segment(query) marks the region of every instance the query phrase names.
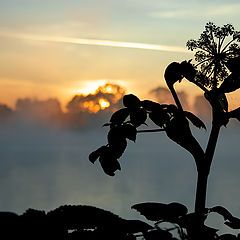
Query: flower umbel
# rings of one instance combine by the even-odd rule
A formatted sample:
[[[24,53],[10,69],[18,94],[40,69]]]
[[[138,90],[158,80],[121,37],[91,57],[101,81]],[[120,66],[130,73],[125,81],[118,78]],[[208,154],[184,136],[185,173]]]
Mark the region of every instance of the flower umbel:
[[[195,61],[198,63],[194,66],[200,68],[196,76],[195,81],[199,84],[210,89],[216,89],[220,82],[224,81],[230,74],[228,66],[228,62],[235,58],[240,57],[240,48],[239,44],[240,40],[240,32],[235,30],[231,24],[227,24],[222,27],[219,27],[210,22],[206,24],[205,29],[198,40],[189,40],[186,45],[190,51],[195,50]]]

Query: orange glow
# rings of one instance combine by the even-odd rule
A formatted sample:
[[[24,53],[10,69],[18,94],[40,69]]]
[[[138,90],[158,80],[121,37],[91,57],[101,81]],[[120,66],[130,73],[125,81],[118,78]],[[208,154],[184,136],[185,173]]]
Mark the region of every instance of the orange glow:
[[[82,108],[91,113],[96,113],[109,107],[110,107],[110,102],[103,98],[99,98],[101,99],[98,99],[98,102],[92,101],[86,101],[81,104],[82,106]]]
[[[99,104],[102,110],[103,109],[108,108],[110,105],[110,103],[106,100],[102,98],[99,99]]]

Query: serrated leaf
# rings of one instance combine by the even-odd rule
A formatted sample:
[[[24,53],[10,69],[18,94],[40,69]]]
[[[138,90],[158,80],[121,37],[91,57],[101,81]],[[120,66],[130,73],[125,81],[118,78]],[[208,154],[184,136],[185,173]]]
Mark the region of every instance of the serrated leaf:
[[[141,104],[141,103],[140,99],[136,96],[132,94],[127,94],[129,95],[125,95],[123,98],[123,105],[128,108],[131,109],[133,109],[140,108]]]
[[[193,125],[199,128],[204,128],[206,131],[206,127],[205,125],[197,116],[190,112],[186,111],[184,111],[184,115],[191,121]]]
[[[123,108],[113,113],[111,117],[110,122],[113,124],[122,124],[126,119],[129,115],[129,113],[130,113],[128,108]]]
[[[141,108],[140,108],[138,109],[137,109],[133,111],[130,112],[130,121],[135,127],[139,127],[140,125],[144,124],[147,118],[147,114],[145,110]]]
[[[104,146],[101,146],[101,147],[89,154],[89,161],[93,163],[95,163],[95,162],[106,149],[108,147]]]

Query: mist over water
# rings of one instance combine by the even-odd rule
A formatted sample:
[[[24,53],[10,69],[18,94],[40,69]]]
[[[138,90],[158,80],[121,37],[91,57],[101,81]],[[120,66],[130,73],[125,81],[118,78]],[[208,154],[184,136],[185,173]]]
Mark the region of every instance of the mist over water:
[[[188,206],[189,210],[193,211],[196,179],[196,171],[193,160],[189,153],[168,139],[165,133],[152,133],[138,134],[136,143],[128,142],[128,147],[120,161],[122,169],[115,177],[110,177],[104,174],[98,161],[93,165],[88,159],[89,153],[102,145],[106,145],[107,128],[101,128],[101,123],[97,126],[75,130],[58,128],[39,124],[29,121],[15,121],[4,122],[0,126],[0,187],[1,191],[0,206],[0,211],[12,211],[20,214],[29,208],[49,210],[65,204],[81,204],[97,206],[109,210],[126,218],[135,218],[140,216],[129,207],[138,202],[152,201],[169,203],[175,201],[180,202]],[[236,216],[240,216],[240,195],[239,186],[240,180],[239,169],[240,165],[239,158],[239,135],[240,129],[234,121],[227,129],[223,128],[220,136],[209,182],[207,206],[223,205],[231,211]],[[208,139],[209,131],[195,129],[200,142],[203,143]]]

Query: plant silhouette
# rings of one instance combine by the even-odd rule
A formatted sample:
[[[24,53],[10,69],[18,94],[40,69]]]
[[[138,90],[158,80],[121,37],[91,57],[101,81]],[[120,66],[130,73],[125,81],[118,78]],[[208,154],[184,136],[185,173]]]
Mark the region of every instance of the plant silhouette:
[[[198,40],[189,40],[186,45],[189,50],[194,51],[194,59],[170,63],[165,70],[164,77],[167,85],[175,101],[176,105],[168,104],[162,104],[148,100],[141,100],[136,96],[132,94],[124,95],[123,100],[124,107],[112,114],[109,122],[103,125],[110,128],[107,137],[108,143],[90,154],[88,159],[93,163],[99,160],[104,172],[110,176],[114,176],[116,171],[121,169],[119,159],[127,148],[127,140],[135,141],[138,134],[148,132],[165,132],[170,139],[185,149],[192,155],[196,165],[197,171],[197,182],[195,202],[195,209],[193,213],[188,213],[187,208],[179,203],[172,203],[168,204],[158,203],[140,203],[131,207],[138,211],[149,220],[155,222],[154,228],[143,234],[144,239],[173,239],[169,229],[164,231],[158,226],[163,222],[170,222],[178,231],[180,239],[190,239],[194,240],[203,239],[240,239],[240,235],[224,234],[220,236],[217,233],[218,229],[209,228],[204,224],[207,216],[213,212],[220,214],[225,219],[225,224],[234,229],[240,229],[240,219],[233,216],[228,210],[221,206],[217,206],[210,208],[206,208],[206,195],[208,178],[220,130],[222,126],[227,126],[231,118],[235,118],[240,121],[240,107],[232,111],[228,111],[228,102],[226,94],[235,91],[240,88],[240,32],[236,31],[231,24],[226,24],[221,28],[210,22],[206,24],[205,29]],[[187,80],[202,90],[205,97],[211,106],[212,112],[212,122],[210,134],[205,151],[201,146],[192,133],[189,124],[190,123],[199,128],[206,129],[205,124],[196,116],[192,113],[184,110],[174,88],[174,84],[183,80]],[[159,128],[155,129],[139,130],[137,128],[146,122],[148,118]],[[163,232],[166,234],[163,238]]]

